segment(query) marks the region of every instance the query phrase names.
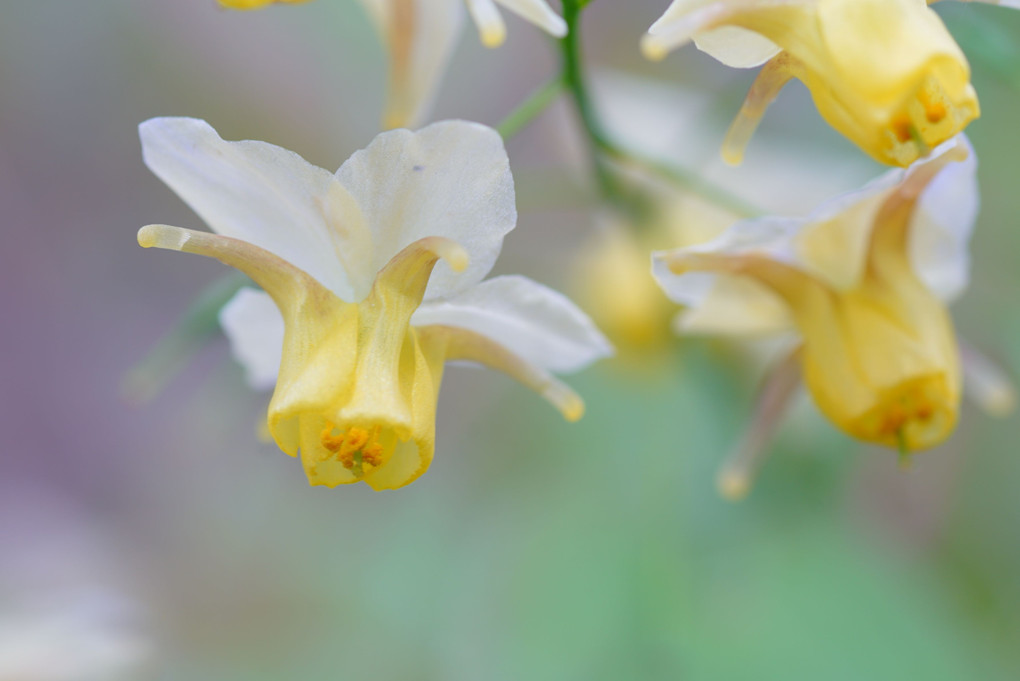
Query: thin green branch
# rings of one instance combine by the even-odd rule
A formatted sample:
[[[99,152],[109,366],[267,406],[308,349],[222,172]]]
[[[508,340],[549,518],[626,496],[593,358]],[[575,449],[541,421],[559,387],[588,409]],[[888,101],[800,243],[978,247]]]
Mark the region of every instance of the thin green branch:
[[[605,153],[621,163],[635,165],[704,198],[714,204],[727,209],[738,217],[745,218],[760,216],[764,211],[727,189],[706,179],[697,173],[681,166],[630,150],[626,150],[610,145],[602,147]]]
[[[172,330],[136,365],[126,375],[121,386],[122,397],[133,404],[141,404],[155,397],[197,351],[201,349],[209,339],[219,331],[218,315],[220,311],[239,289],[252,283],[248,277],[238,272],[226,275],[208,286],[190,306]]]
[[[564,82],[572,97],[580,119],[589,139],[595,176],[604,195],[611,200],[620,200],[621,190],[611,170],[606,164],[602,152],[606,139],[601,122],[597,116],[588,91],[583,69],[580,22],[582,11],[590,0],[563,0],[563,17],[567,25],[568,31],[565,37],[560,40]]]
[[[564,90],[564,83],[562,79],[556,78],[546,83],[534,92],[522,103],[499,123],[496,129],[505,141],[515,135],[550,105]]]
[[[581,13],[591,0],[563,0],[563,15],[568,27],[568,34],[560,41],[564,84],[573,100],[584,130],[588,138],[596,179],[603,194],[609,201],[629,210],[638,211],[642,209],[642,198],[627,190],[607,160],[612,160],[618,163],[636,165],[708,200],[726,208],[743,217],[759,215],[760,211],[733,193],[705,179],[691,170],[627,149],[613,141],[601,123],[590,97],[583,67],[580,32]]]

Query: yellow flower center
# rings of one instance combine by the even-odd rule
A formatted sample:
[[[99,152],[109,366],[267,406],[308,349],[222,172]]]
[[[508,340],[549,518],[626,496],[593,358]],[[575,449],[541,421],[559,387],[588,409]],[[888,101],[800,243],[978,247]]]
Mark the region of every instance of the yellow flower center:
[[[327,422],[319,437],[323,448],[318,457],[319,462],[336,461],[360,478],[384,463],[383,447],[379,440],[381,426],[377,425],[368,429],[352,426],[341,432],[333,423]]]
[[[867,440],[893,446],[900,446],[909,452],[930,448],[944,440],[953,429],[956,419],[955,399],[950,390],[945,375],[938,374],[918,377],[883,391],[876,405],[849,427],[852,433]]]
[[[926,154],[932,148],[957,132],[975,113],[967,102],[955,103],[948,95],[940,81],[932,75],[928,75],[917,92],[889,122],[889,131],[893,139],[893,148],[888,152],[899,159],[905,164],[918,156]],[[910,148],[904,149],[904,144]]]

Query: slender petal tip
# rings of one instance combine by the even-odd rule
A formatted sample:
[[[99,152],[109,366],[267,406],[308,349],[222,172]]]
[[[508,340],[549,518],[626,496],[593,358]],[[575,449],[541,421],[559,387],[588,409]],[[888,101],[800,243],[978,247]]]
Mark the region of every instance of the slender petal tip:
[[[483,45],[488,48],[495,48],[499,47],[505,42],[506,36],[506,31],[504,25],[486,25],[480,31],[480,39]]]
[[[556,381],[550,384],[543,392],[543,396],[559,410],[566,421],[575,422],[581,419],[585,412],[585,405],[583,399],[565,384]]]
[[[721,157],[724,163],[732,167],[737,167],[741,165],[744,159],[744,148],[724,143],[723,147],[721,149]]]
[[[561,17],[556,17],[556,19],[551,25],[546,28],[547,32],[552,36],[558,38],[564,38],[568,33],[568,27],[565,21]]]
[[[750,479],[744,471],[727,467],[720,471],[716,481],[718,491],[721,496],[728,501],[735,502],[741,501],[747,497],[751,488]]]
[[[1011,385],[1003,384],[992,387],[982,396],[980,405],[985,412],[992,416],[1002,418],[1009,416],[1014,412],[1017,406],[1017,396],[1016,392]]]
[[[463,272],[468,266],[470,262],[470,257],[466,249],[455,241],[441,237],[434,237],[429,239],[430,243],[430,249],[441,258],[456,272]]]
[[[641,51],[645,58],[651,61],[662,61],[668,54],[668,50],[661,40],[656,36],[651,34],[647,34],[642,37],[640,44]]]
[[[148,249],[153,247],[181,251],[190,237],[189,231],[180,228],[154,224],[145,226],[138,231],[137,240],[140,246]]]

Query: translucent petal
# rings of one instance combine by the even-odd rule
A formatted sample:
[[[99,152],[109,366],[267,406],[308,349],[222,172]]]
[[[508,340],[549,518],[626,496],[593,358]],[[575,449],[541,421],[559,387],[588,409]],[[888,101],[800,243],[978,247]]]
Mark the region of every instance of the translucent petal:
[[[612,346],[582,311],[563,295],[522,276],[502,276],[484,282],[456,296],[423,304],[411,319],[415,326],[438,325],[464,328],[491,339],[530,364],[559,373],[576,371],[599,359],[612,355]]]
[[[310,164],[295,153],[267,143],[255,141],[226,142],[204,121],[188,118],[156,118],[142,123],[140,130],[144,159],[149,168],[172,189],[217,233],[246,241],[279,256],[309,274],[344,300],[351,300],[352,287],[347,270],[358,267],[363,258],[350,258],[360,252],[356,244],[364,242],[364,228],[357,210],[346,191],[329,172]]]
[[[736,68],[749,68],[762,65],[777,54],[781,49],[769,39],[757,33],[737,26],[723,26],[695,34],[694,41],[698,48],[728,66]]]
[[[396,130],[381,134],[365,149],[354,154],[337,172],[337,177],[357,203],[372,235],[373,251],[364,270],[352,283],[358,301],[368,294],[375,273],[403,248],[424,237],[437,236],[449,238],[465,248],[471,261],[464,273],[455,273],[446,262],[436,267],[426,293],[427,299],[462,291],[481,280],[491,268],[501,248],[503,238],[516,224],[513,182],[501,137],[491,128],[463,121],[444,121],[415,132]]]
[[[244,368],[249,385],[256,390],[270,390],[275,386],[279,372],[284,343],[284,320],[276,305],[266,292],[245,286],[222,309],[219,316],[220,323],[231,345],[233,355]]]
[[[567,32],[567,26],[564,20],[551,9],[545,0],[495,0],[500,4],[535,25],[541,28],[551,35],[557,37],[564,37]]]
[[[419,126],[427,115],[460,33],[464,19],[463,0],[361,0],[374,23],[389,54],[389,81],[384,126],[388,129],[403,127],[413,128]]]

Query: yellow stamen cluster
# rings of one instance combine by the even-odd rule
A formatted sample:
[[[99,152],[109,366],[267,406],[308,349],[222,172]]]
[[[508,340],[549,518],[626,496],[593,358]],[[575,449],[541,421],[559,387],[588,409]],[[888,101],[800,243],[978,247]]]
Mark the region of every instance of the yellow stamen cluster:
[[[941,440],[951,431],[956,419],[955,409],[945,399],[947,387],[942,376],[923,376],[903,383],[887,391],[880,404],[863,416],[852,428],[859,437],[891,446],[898,446],[910,453],[928,447],[933,440]]]
[[[320,436],[320,440],[324,451],[320,453],[319,460],[324,461],[334,460],[360,477],[383,463],[383,447],[378,441],[381,426],[375,426],[370,430],[353,426],[341,433],[337,434],[337,427],[328,421]]]

